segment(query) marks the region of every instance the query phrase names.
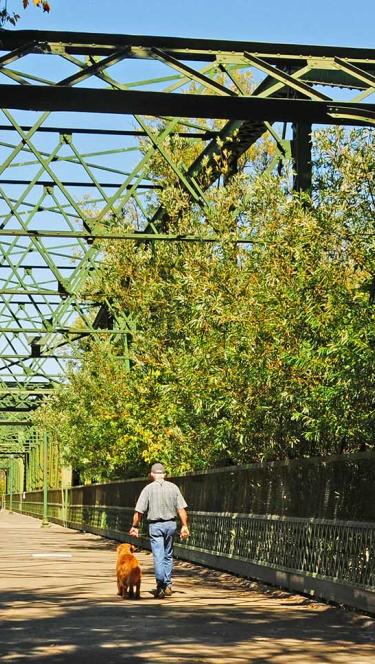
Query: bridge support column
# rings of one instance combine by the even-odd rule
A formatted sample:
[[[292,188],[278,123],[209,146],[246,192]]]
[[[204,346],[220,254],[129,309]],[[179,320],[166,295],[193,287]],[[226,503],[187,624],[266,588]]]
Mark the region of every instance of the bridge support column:
[[[49,527],[48,514],[48,451],[48,437],[46,431],[43,434],[43,496],[43,512],[42,527]]]
[[[293,124],[292,157],[293,155],[295,173],[293,185],[293,188],[298,191],[303,191],[310,192],[312,185],[312,170],[311,137],[312,126],[311,123],[305,122],[298,122]]]
[[[9,460],[9,467],[8,471],[9,475],[8,474],[9,482],[9,512],[12,513],[13,511],[13,490],[14,478],[13,457],[11,456]]]

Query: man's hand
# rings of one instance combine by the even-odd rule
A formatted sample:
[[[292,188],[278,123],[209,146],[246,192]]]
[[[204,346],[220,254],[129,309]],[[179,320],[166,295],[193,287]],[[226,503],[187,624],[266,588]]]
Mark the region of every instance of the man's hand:
[[[142,513],[135,511],[135,512],[132,519],[132,525],[129,531],[129,535],[130,535],[137,538],[139,537],[139,529],[138,527],[141,522],[142,518]]]
[[[189,537],[190,533],[189,529],[187,525],[183,525],[181,528],[180,534],[180,538],[182,539],[186,539]]]

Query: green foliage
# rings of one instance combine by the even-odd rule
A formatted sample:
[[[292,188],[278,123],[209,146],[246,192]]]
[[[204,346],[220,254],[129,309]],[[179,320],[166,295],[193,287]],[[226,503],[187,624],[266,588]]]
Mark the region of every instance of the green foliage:
[[[99,340],[83,352],[80,364],[70,370],[69,381],[36,415],[37,423],[48,428],[53,438],[60,442],[68,459],[89,473],[107,477],[143,472],[150,461],[162,460],[171,471],[181,472],[214,465],[354,451],[374,444],[373,392],[375,385],[374,358],[375,333],[374,328],[374,134],[358,130],[348,133],[334,131],[320,132],[315,137],[315,186],[312,196],[287,194],[281,180],[265,174],[252,178],[241,172],[220,189],[209,189],[207,210],[196,209],[166,169],[162,174],[164,187],[159,199],[167,211],[169,232],[220,236],[220,242],[138,244],[128,241],[112,243],[105,254],[100,278],[90,286],[93,292],[100,292],[118,314],[125,311],[137,325],[131,340],[131,372],[127,370],[120,341],[113,345]],[[232,242],[240,234],[250,241],[240,244]]]
[[[5,469],[4,471],[1,467],[0,469],[0,497],[4,495],[6,492],[6,476]]]
[[[4,9],[0,9],[0,26],[3,27],[4,25],[8,23],[11,25],[15,26],[20,17],[19,15],[14,12],[8,12],[6,8],[2,8]]]
[[[9,24],[15,26],[21,17],[18,13],[8,10],[8,4],[6,1],[3,8],[0,11],[0,27],[4,26],[5,24]],[[22,4],[24,10],[31,4],[40,9],[44,12],[49,13],[51,9],[51,6],[48,0],[32,0],[32,3],[28,0],[19,0],[19,5]]]

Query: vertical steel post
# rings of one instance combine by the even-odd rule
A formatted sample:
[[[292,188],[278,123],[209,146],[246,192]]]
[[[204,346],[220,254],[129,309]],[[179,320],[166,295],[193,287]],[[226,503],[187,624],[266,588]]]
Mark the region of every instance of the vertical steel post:
[[[23,493],[26,493],[28,489],[28,480],[27,482],[29,467],[29,462],[30,454],[28,451],[24,456],[24,465],[23,486]]]
[[[311,123],[303,122],[294,123],[293,125],[292,155],[294,160],[295,174],[293,185],[293,188],[298,191],[311,191],[312,183],[312,166],[311,143],[311,134],[312,128]]]
[[[42,486],[44,486],[44,438],[39,442],[38,449],[38,463],[37,467],[38,473],[38,488]]]
[[[31,490],[37,489],[36,488],[36,476],[37,460],[36,456],[37,448],[37,438],[36,436],[34,446],[32,450],[32,457],[31,478]]]
[[[29,489],[31,492],[34,488],[34,461],[35,451],[34,446],[30,448],[30,452],[29,471],[30,469],[29,476]]]
[[[48,514],[48,439],[47,434],[45,431],[43,434],[43,514],[42,527],[49,527]]]
[[[129,372],[130,370],[129,348],[128,339],[128,334],[125,334],[124,337],[124,347],[125,365],[126,371]]]
[[[9,512],[12,513],[13,509],[13,458],[14,457],[10,456],[9,461]]]

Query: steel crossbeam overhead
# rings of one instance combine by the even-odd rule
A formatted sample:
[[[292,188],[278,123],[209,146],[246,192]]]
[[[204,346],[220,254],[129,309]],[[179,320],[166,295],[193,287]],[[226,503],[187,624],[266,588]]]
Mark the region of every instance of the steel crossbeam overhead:
[[[133,320],[114,316],[109,302],[101,305],[88,292],[89,281],[99,266],[103,245],[120,240],[143,242],[214,242],[218,239],[208,227],[201,237],[171,235],[167,229],[165,210],[157,204],[161,184],[149,168],[156,156],[163,158],[182,188],[205,213],[207,190],[221,177],[220,158],[225,152],[228,165],[227,177],[236,172],[238,160],[266,133],[270,136],[277,150],[275,165],[293,156],[296,171],[295,186],[307,190],[311,182],[310,136],[312,124],[373,125],[375,114],[375,49],[185,39],[157,36],[89,34],[40,31],[2,31],[0,37],[0,411],[11,418],[8,423],[29,421],[15,415],[32,411],[64,376],[67,357],[78,340],[103,334],[117,340],[120,361],[128,362],[128,339],[134,329]],[[172,155],[169,144],[174,138],[194,145],[192,161],[183,168]]]
[[[90,108],[92,113],[131,114],[149,114],[150,104],[155,116],[167,115],[175,117],[195,118],[199,112],[201,118],[252,120],[279,122],[297,122],[302,120],[317,124],[339,124],[364,125],[363,119],[355,116],[355,112],[375,112],[375,104],[340,103],[340,108],[346,109],[351,118],[340,122],[334,117],[338,107],[328,99],[312,100],[294,99],[293,103],[288,99],[282,99],[247,97],[213,97],[202,95],[187,94],[179,97],[171,93],[146,92],[140,91],[100,90],[89,88],[82,90],[61,86],[49,89],[44,86],[35,86],[32,91],[21,88],[14,89],[13,85],[3,85],[2,90],[2,102],[17,109],[41,111],[56,111],[61,110],[83,112]],[[295,85],[294,89],[301,92],[309,87],[306,83],[303,87]],[[290,80],[284,77],[286,82]]]

